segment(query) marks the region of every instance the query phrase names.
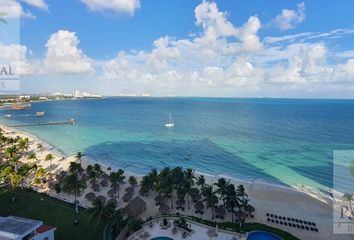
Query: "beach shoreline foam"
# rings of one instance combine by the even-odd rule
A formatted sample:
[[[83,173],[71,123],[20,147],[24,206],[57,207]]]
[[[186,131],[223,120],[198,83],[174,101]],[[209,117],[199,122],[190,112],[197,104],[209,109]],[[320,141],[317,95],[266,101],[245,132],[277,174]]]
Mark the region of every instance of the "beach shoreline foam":
[[[306,186],[301,187],[295,186],[284,185],[270,182],[259,178],[251,180],[234,177],[222,174],[212,174],[203,172],[198,169],[194,171],[197,177],[201,175],[205,177],[207,183],[215,183],[220,178],[224,178],[237,185],[242,184],[250,187],[255,184],[261,184],[266,186],[270,186],[288,191],[302,192],[303,193],[307,190],[311,189],[313,191],[318,194],[325,195],[319,191]],[[26,137],[30,139],[34,145],[42,144],[45,153],[54,155],[58,159],[64,159],[72,161],[75,161],[75,155],[67,155],[54,146],[48,143],[42,139],[35,135],[25,130],[7,126],[3,124],[0,124],[0,128],[4,129],[17,135],[22,137]],[[146,174],[141,174],[133,172],[127,171],[123,168],[119,167],[110,166],[103,162],[98,159],[92,159],[88,156],[84,156],[81,160],[82,167],[85,169],[88,165],[92,165],[97,164],[101,165],[102,169],[106,174],[111,171],[115,171],[121,168],[125,171],[125,176],[136,176],[139,180]],[[62,170],[67,170],[70,164],[67,160],[65,166]],[[108,168],[112,169],[109,171]]]

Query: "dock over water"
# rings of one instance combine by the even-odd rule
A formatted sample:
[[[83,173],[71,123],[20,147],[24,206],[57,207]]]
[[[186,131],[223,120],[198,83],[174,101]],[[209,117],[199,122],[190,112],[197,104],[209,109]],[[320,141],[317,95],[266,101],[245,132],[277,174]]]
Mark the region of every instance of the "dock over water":
[[[11,125],[7,127],[15,127],[13,128],[20,127],[34,126],[55,125],[75,125],[76,123],[75,119],[70,119],[66,121],[59,121],[43,123],[39,123],[25,124]]]

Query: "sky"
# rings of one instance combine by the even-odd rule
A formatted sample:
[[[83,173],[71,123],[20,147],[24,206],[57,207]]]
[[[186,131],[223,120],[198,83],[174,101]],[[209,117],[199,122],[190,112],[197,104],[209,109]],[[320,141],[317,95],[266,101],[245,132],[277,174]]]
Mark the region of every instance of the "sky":
[[[71,92],[76,89],[104,95],[131,94],[148,94],[154,96],[257,97],[308,98],[354,98],[354,0],[333,1],[315,0],[304,1],[262,0],[247,1],[235,0],[153,0],[67,0],[63,1],[51,0],[0,0],[0,12],[6,13],[7,24],[0,24],[0,60],[16,66],[16,71],[20,76],[22,93],[36,93]]]

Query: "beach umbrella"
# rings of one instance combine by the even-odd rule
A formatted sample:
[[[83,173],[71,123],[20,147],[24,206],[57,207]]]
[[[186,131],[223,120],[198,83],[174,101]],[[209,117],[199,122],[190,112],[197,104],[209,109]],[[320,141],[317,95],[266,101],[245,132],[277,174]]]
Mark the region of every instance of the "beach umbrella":
[[[198,193],[195,194],[191,196],[194,203],[195,202],[201,200],[201,195]]]
[[[125,192],[133,194],[132,193],[134,192],[134,188],[130,186],[131,187],[127,187],[125,190]]]
[[[100,190],[100,188],[98,184],[92,184],[91,188],[96,192],[99,192]]]
[[[108,191],[107,194],[111,197],[115,196],[117,194],[117,190],[116,189],[112,189]]]
[[[89,181],[91,184],[96,184],[97,182],[98,181],[94,178]]]
[[[108,181],[103,179],[100,183],[102,185],[100,186],[107,187],[108,185]]]
[[[170,208],[167,204],[164,204],[160,205],[160,206],[158,210],[161,214],[168,214],[170,210]]]
[[[185,205],[185,200],[183,199],[178,199],[177,201],[176,199],[176,204],[177,206],[181,206]]]
[[[81,179],[85,181],[87,181],[89,179],[87,175],[85,173],[81,175]]]
[[[117,208],[118,202],[116,199],[112,198],[108,200],[107,203],[108,204],[112,204],[116,206]]]
[[[156,196],[154,200],[157,201],[155,202],[159,204],[165,201],[165,197],[160,194]]]
[[[111,188],[117,189],[118,190],[120,185],[117,183],[111,183]]]
[[[225,213],[225,211],[223,207],[219,207],[215,208],[215,214],[220,217],[224,217]]]
[[[96,197],[95,193],[91,192],[89,194],[88,192],[85,196],[86,199],[90,201],[94,200],[95,196]]]
[[[52,181],[48,181],[47,183],[47,187],[50,189],[53,189],[54,187],[54,183]]]
[[[207,235],[212,238],[213,237],[217,237],[217,232],[216,234],[215,229],[210,229],[207,231]]]
[[[255,209],[252,205],[248,205],[245,207],[245,211],[249,213],[250,214],[255,211]]]
[[[200,190],[197,188],[192,188],[190,192],[191,192],[191,195],[198,194],[200,193]]]
[[[103,203],[107,202],[106,201],[106,198],[104,196],[100,195],[96,198],[98,199]]]
[[[61,182],[65,177],[67,175],[65,171],[61,171],[58,175],[57,173],[55,177],[57,181]]]
[[[125,193],[122,198],[124,202],[128,202],[132,197],[132,194],[130,193]]]
[[[194,208],[199,211],[204,209],[204,206],[202,202],[199,201],[195,203]]]
[[[236,219],[237,218],[241,221],[243,221],[244,220],[246,216],[244,212],[242,211],[239,211],[235,212]]]

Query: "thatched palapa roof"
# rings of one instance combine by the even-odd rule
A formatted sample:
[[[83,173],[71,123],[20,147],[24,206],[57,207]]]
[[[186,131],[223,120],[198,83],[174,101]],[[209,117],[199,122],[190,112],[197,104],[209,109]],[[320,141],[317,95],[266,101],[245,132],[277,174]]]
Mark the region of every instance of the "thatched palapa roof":
[[[125,210],[123,210],[125,214],[133,216],[136,216],[140,214],[144,211],[146,207],[146,202],[140,197],[138,196],[136,197],[130,201],[124,209]]]
[[[86,199],[90,201],[94,200],[96,196],[95,193],[91,192],[89,194],[88,192],[85,196]]]

